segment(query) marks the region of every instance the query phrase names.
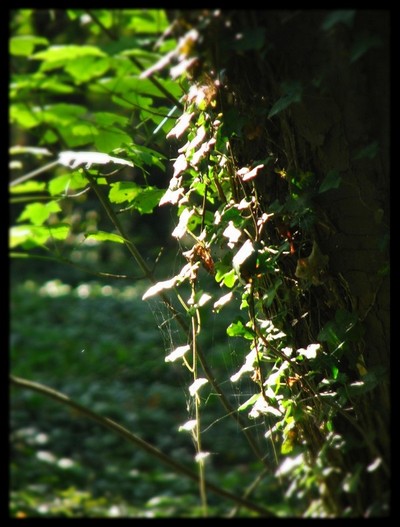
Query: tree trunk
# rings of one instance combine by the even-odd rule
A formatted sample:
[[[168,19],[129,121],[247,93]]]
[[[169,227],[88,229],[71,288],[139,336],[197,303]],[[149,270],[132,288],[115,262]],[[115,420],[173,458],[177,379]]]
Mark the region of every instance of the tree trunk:
[[[362,336],[352,341],[343,358],[343,369],[350,382],[379,378],[378,386],[353,400],[352,424],[340,414],[334,423],[351,445],[345,453],[336,453],[332,463],[341,465],[341,477],[328,480],[331,513],[343,515],[349,507],[352,515],[387,515],[389,450],[389,275],[388,271],[389,197],[389,13],[385,11],[225,11],[219,12],[184,12],[185,26],[195,25],[200,32],[200,63],[193,80],[202,75],[210,76],[220,84],[220,108],[227,127],[232,126],[231,144],[236,163],[240,167],[273,157],[273,171],[254,180],[266,212],[274,201],[282,202],[291,189],[291,178],[314,177],[314,187],[303,191],[304,207],[312,206],[314,220],[311,226],[297,210],[298,223],[285,226],[275,223],[271,236],[282,230],[298,231],[303,249],[309,244],[317,242],[321,254],[329,257],[328,269],[318,277],[310,277],[299,307],[299,316],[308,310],[311,314],[308,330],[316,338],[322,328],[340,312],[355,320]],[[302,277],[299,261],[305,255],[298,250],[287,270],[293,279]],[[347,490],[343,479],[356,475],[358,470],[360,475],[356,491]],[[304,335],[300,329],[295,335],[299,346],[304,345]],[[331,181],[327,191],[319,192],[322,182]],[[229,115],[233,108],[236,122],[229,124]],[[323,437],[316,441],[316,449],[321,448]],[[277,176],[284,169],[286,177]],[[279,100],[282,108],[273,106]],[[305,429],[302,433],[316,434]]]

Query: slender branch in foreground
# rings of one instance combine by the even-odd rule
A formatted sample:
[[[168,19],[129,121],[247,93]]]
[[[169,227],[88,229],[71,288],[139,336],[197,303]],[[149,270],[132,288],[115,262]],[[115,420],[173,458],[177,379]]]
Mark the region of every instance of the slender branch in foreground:
[[[165,454],[149,443],[145,441],[111,419],[102,416],[92,411],[86,407],[76,402],[64,394],[45,385],[22,378],[10,375],[10,380],[11,384],[17,387],[29,389],[46,396],[74,409],[86,417],[91,419],[103,426],[123,437],[131,443],[137,446],[166,465],[173,469],[173,471],[181,474],[189,478],[198,483],[199,479],[198,475],[194,472]],[[266,509],[244,498],[235,495],[226,490],[206,481],[205,483],[207,490],[256,512],[265,517],[274,517],[274,514]]]

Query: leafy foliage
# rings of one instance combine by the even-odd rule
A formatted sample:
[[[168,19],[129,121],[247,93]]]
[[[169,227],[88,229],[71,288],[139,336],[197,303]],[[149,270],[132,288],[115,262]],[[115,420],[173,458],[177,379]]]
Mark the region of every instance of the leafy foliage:
[[[271,493],[275,503],[262,503],[268,515],[331,516],[342,514],[342,495],[349,495],[348,516],[358,514],[356,500],[351,500],[362,480],[362,466],[354,473],[347,472],[341,456],[351,448],[336,423],[344,413],[359,440],[360,428],[346,405],[378,385],[381,371],[366,370],[360,350],[363,330],[351,308],[345,283],[329,275],[329,258],[321,252],[312,230],[319,217],[313,199],[320,194],[339,188],[343,179],[337,169],[318,177],[306,167],[301,168],[272,147],[261,155],[245,157],[246,145],[264,133],[248,123],[228,81],[226,86],[212,76],[213,66],[201,55],[202,38],[198,29],[182,24],[180,39],[173,37],[165,14],[162,10],[66,11],[69,22],[80,35],[81,44],[69,44],[62,30],[53,43],[50,38],[35,35],[33,12],[23,9],[13,15],[14,34],[10,43],[13,70],[10,88],[10,117],[16,143],[35,145],[27,150],[13,149],[14,164],[19,169],[10,186],[17,210],[10,236],[11,247],[31,256],[69,252],[68,263],[80,243],[123,245],[152,284],[141,296],[146,302],[158,295],[176,324],[175,341],[159,368],[160,372],[167,361],[185,377],[189,418],[178,430],[191,436],[195,449],[193,458],[199,473],[200,516],[213,512],[204,484],[214,462],[215,450],[207,440],[207,413],[214,396],[222,406],[223,416],[233,419],[254,462],[245,462],[254,480],[248,491],[255,503]],[[174,207],[178,221],[170,233],[182,246],[179,270],[157,278],[136,245],[135,234],[129,227],[130,218],[152,214],[160,207]],[[219,357],[204,351],[203,341],[213,318],[223,325],[225,339],[242,351],[241,362],[229,373],[229,387],[247,380],[248,399],[232,406],[232,394],[226,394],[225,381],[216,375]],[[284,122],[291,105],[301,102],[307,87],[297,80],[284,82],[262,115]],[[264,29],[228,37],[222,50],[230,56],[268,52]],[[340,23],[351,26],[355,12],[332,11],[321,28],[329,33]],[[84,221],[81,211],[89,205],[89,197],[95,197],[104,216],[97,221]],[[355,61],[379,42],[367,38],[356,44],[349,61]],[[265,199],[259,190],[265,180],[274,179],[282,191]],[[308,310],[307,297],[319,302],[320,320],[314,321]],[[172,147],[175,153],[170,180],[164,179]],[[59,157],[42,167],[43,152],[39,147]],[[33,185],[33,178],[48,170],[51,176]],[[360,157],[371,157],[372,148],[361,152]]]

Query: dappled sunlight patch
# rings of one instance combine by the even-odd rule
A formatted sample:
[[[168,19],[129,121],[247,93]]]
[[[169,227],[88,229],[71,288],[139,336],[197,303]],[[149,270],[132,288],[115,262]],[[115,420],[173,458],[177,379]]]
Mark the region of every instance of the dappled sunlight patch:
[[[48,296],[53,298],[63,296],[70,294],[71,290],[71,286],[67,284],[62,283],[59,279],[54,279],[56,280],[51,280],[46,282],[39,290],[39,294],[42,296]]]

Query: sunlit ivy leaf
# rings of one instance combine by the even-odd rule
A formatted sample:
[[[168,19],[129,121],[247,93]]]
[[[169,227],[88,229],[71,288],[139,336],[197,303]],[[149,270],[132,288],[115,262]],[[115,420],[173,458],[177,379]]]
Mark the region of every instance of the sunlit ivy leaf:
[[[300,348],[296,351],[300,354],[308,359],[312,359],[316,358],[317,354],[321,347],[321,345],[317,343],[318,344],[312,344],[308,345],[306,349]]]
[[[206,458],[210,456],[210,452],[198,452],[195,457],[195,461],[198,463],[202,463]]]
[[[264,167],[264,164],[260,164],[255,167],[251,169],[247,167],[245,167],[241,169],[236,173],[241,176],[243,181],[248,181],[255,178],[256,177],[259,170]]]
[[[270,414],[276,417],[282,417],[282,412],[276,408],[269,404],[267,402],[264,397],[259,397],[253,406],[252,410],[249,413],[249,417],[256,419],[263,415]]]
[[[241,376],[245,373],[250,373],[254,371],[254,364],[257,358],[257,350],[253,349],[246,355],[246,359],[243,365],[238,372],[231,376],[230,380],[232,381],[230,382],[235,382],[239,380]]]
[[[173,362],[183,357],[190,349],[190,345],[185,345],[177,348],[173,351],[167,356],[165,358],[165,362]]]
[[[183,113],[181,117],[179,118],[178,119],[176,124],[172,129],[167,135],[168,138],[174,136],[178,138],[184,133],[189,126],[192,118],[194,116],[194,112],[190,112],[192,113]]]
[[[235,337],[244,337],[244,338],[252,340],[254,338],[254,334],[252,330],[251,330],[243,324],[243,320],[242,318],[238,318],[235,322],[233,322],[228,326],[227,331],[228,336]]]
[[[186,158],[184,154],[181,154],[176,160],[173,165],[174,170],[173,177],[176,177],[187,168],[188,164]]]
[[[218,283],[222,281],[223,284],[231,289],[237,280],[237,275],[234,269],[229,266],[223,264],[218,261],[215,266],[216,270],[215,279]]]
[[[319,193],[322,193],[332,189],[335,189],[339,187],[341,183],[342,179],[340,175],[339,174],[338,170],[330,170],[322,182],[319,188]]]
[[[187,431],[191,432],[192,431],[196,428],[197,424],[197,421],[195,420],[190,420],[185,423],[185,424],[180,426],[178,430],[179,432],[182,431]]]
[[[230,220],[228,223],[228,225],[223,232],[223,236],[224,236],[229,239],[228,240],[228,247],[233,248],[240,238],[242,234],[241,230],[235,227],[234,223]]]
[[[46,38],[37,36],[29,35],[22,35],[20,36],[14,36],[10,38],[9,45],[9,50],[11,55],[21,56],[25,56],[27,57],[31,56],[34,50],[37,45],[48,45],[48,41]]]
[[[267,118],[273,117],[287,108],[292,104],[301,101],[302,97],[303,87],[299,81],[294,81],[289,83],[284,83],[282,86],[283,96],[275,102],[270,111]]]
[[[183,147],[179,149],[179,152],[184,152],[192,150],[202,143],[206,135],[206,131],[204,127],[205,126],[200,126],[197,130],[195,137]]]
[[[21,214],[18,218],[18,221],[29,220],[32,224],[37,226],[41,225],[49,218],[51,214],[61,211],[61,207],[56,201],[51,201],[45,204],[39,203],[32,203],[27,205]]]
[[[339,23],[343,23],[349,27],[351,27],[353,23],[354,18],[356,11],[348,9],[349,10],[335,10],[330,13],[326,16],[324,21],[321,27],[323,30],[327,31]]]
[[[97,232],[85,234],[85,238],[88,238],[103,242],[104,241],[109,241],[117,243],[124,243],[124,238],[118,234],[110,233],[102,231],[97,231]]]
[[[88,169],[94,164],[100,164],[102,165],[110,163],[118,164],[122,165],[133,166],[133,163],[124,159],[113,157],[107,154],[99,152],[94,152],[84,151],[80,152],[74,151],[64,151],[59,153],[58,162],[63,165],[72,168],[77,168],[78,166],[85,165],[85,168]]]
[[[145,300],[150,297],[158,294],[164,290],[172,288],[177,285],[183,282],[193,275],[193,265],[188,262],[181,270],[179,274],[168,280],[159,282],[150,287],[142,297],[142,300]]]
[[[189,392],[191,396],[192,396],[196,395],[198,391],[204,384],[208,383],[208,380],[205,378],[197,378],[189,387]]]
[[[180,216],[178,225],[175,228],[172,233],[172,236],[178,239],[181,239],[186,233],[188,223],[190,219],[194,214],[194,210],[189,208],[185,208],[181,214]]]
[[[217,312],[225,305],[230,302],[233,297],[233,293],[231,292],[230,292],[225,295],[223,295],[220,299],[215,302],[214,301],[213,309]]]

